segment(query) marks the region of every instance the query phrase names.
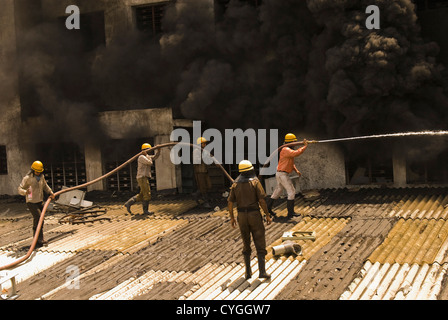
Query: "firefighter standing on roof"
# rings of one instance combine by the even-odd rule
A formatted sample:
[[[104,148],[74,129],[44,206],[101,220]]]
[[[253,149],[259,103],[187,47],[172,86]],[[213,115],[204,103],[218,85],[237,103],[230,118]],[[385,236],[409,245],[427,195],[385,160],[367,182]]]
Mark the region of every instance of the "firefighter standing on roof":
[[[265,257],[267,253],[266,248],[265,229],[262,216],[260,210],[259,205],[261,206],[266,215],[266,219],[268,226],[272,221],[267,208],[265,200],[266,194],[260,182],[256,176],[251,162],[244,160],[239,163],[240,176],[235,181],[231,187],[228,199],[228,205],[231,221],[231,227],[236,228],[236,222],[233,210],[233,203],[236,202],[238,213],[237,219],[243,242],[243,253],[246,270],[246,279],[249,279],[252,275],[250,264],[251,248],[251,234],[257,251],[259,269],[259,278],[270,278],[270,275],[266,273],[265,266]]]
[[[287,212],[288,210],[287,218],[291,218],[295,215],[294,208],[294,200],[296,191],[289,175],[293,170],[301,177],[301,172],[296,167],[294,163],[294,158],[300,156],[306,149],[308,145],[308,141],[304,138],[303,143],[305,145],[297,150],[287,147],[283,147],[280,153],[276,176],[277,186],[272,195],[267,202],[269,212],[275,216],[275,215],[272,211],[273,202],[280,197],[281,194],[285,189],[287,193]],[[292,143],[297,141],[296,135],[290,133],[285,136],[284,144]]]
[[[26,204],[33,217],[33,233],[35,235],[43,207],[44,192],[50,195],[51,200],[55,198],[52,190],[48,185],[43,174],[44,167],[41,161],[35,161],[32,165],[30,171],[23,179],[18,189],[19,194],[26,197]],[[43,222],[37,241],[36,247],[41,247],[46,244],[43,235]]]
[[[153,177],[151,176],[151,167],[160,154],[159,149],[154,156],[150,156],[147,154],[147,150],[153,147],[148,143],[142,144],[142,154],[138,158],[137,181],[140,189],[140,193],[128,200],[125,204],[128,212],[131,213],[131,206],[137,202],[142,202],[142,208],[144,214],[154,214],[148,211],[149,203],[151,199],[151,194],[149,182],[149,178]]]
[[[208,171],[208,165],[204,162],[204,158],[208,157],[208,153],[201,150],[206,147],[207,141],[205,138],[201,137],[197,139],[197,144],[201,146],[202,149],[198,148],[194,148],[193,153],[193,157],[194,173],[196,182],[198,189],[195,194],[196,200],[199,205],[199,194],[204,202],[204,207],[209,208],[211,207],[208,201],[208,193],[211,188],[211,182]],[[212,161],[210,159],[210,164]]]

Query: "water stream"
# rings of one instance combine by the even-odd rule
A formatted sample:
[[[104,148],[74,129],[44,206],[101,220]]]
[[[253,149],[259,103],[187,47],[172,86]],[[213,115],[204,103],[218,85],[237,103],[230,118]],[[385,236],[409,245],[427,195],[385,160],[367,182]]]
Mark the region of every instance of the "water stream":
[[[408,132],[400,133],[382,134],[363,136],[343,138],[330,139],[326,140],[320,140],[314,142],[320,143],[337,142],[357,140],[372,139],[382,138],[397,137],[421,136],[439,136],[448,135],[448,131],[421,131],[419,132]]]

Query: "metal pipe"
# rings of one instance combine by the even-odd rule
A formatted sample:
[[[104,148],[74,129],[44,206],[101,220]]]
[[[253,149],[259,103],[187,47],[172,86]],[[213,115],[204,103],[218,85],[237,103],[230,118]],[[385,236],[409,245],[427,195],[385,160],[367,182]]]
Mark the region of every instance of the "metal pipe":
[[[7,265],[0,266],[0,271],[10,269],[25,261],[30,257],[34,250],[37,243],[39,234],[42,227],[46,211],[52,199],[48,198],[44,205],[34,237],[31,245],[29,250],[26,255]],[[61,190],[55,193],[55,197],[67,192],[83,188],[96,183],[106,178],[122,169],[124,167],[128,165],[144,153],[142,151],[131,158],[113,170],[106,174],[102,176],[84,184],[76,186]],[[182,145],[191,146],[197,148],[204,149],[196,145],[190,143],[178,142],[172,142],[155,146],[151,148],[146,150],[146,152],[150,151],[154,151],[160,149],[177,145]],[[228,179],[233,183],[234,181],[231,177],[214,156],[210,155],[214,162],[223,172]]]

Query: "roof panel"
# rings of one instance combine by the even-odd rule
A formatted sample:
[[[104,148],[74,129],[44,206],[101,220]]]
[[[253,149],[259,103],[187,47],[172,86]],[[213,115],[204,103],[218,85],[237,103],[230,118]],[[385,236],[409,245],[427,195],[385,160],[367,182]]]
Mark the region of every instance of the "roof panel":
[[[389,263],[406,263],[411,264],[415,263],[419,264],[428,263],[442,263],[447,262],[445,256],[448,237],[448,221],[440,219],[399,219],[385,240],[372,254],[368,259],[370,262]]]
[[[35,257],[23,265],[19,289],[28,291],[24,297],[34,298],[38,296],[54,299],[104,299],[108,298],[125,299],[373,299],[446,299],[448,290],[443,287],[448,264],[447,258],[448,240],[448,188],[411,188],[401,189],[377,188],[354,190],[320,190],[320,197],[310,201],[301,196],[296,196],[295,209],[303,215],[288,221],[276,221],[265,228],[268,247],[267,266],[272,275],[271,281],[260,281],[255,274],[250,281],[245,281],[241,250],[242,246],[239,230],[230,227],[226,208],[217,212],[195,209],[196,204],[193,200],[153,201],[151,205],[156,214],[149,217],[141,214],[141,206],[134,206],[136,214],[129,214],[121,205],[108,205],[106,216],[111,220],[77,225],[57,225],[57,215],[49,215],[45,231],[46,237],[51,240],[49,245],[36,251]],[[10,261],[22,253],[15,249],[31,241],[31,220],[25,211],[13,224],[8,219],[1,228],[9,230],[2,239],[0,262]],[[303,256],[276,257],[272,256],[272,247],[281,243],[281,237],[284,231],[315,231],[316,241],[297,241],[303,248]],[[84,287],[75,294],[59,281],[69,263],[87,267],[80,271]],[[281,216],[286,214],[285,203],[277,203],[276,212]],[[95,265],[85,263],[91,254],[95,256]],[[45,279],[40,279],[37,274],[46,274],[46,285],[39,286]],[[252,258],[253,270],[257,269],[257,259]],[[60,279],[52,284],[51,277]]]

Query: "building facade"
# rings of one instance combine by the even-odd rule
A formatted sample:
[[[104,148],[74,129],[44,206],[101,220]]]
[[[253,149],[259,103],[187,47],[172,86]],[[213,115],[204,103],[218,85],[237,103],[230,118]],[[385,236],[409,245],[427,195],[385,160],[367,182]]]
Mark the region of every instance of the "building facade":
[[[13,195],[17,193],[17,186],[33,161],[39,159],[44,162],[48,179],[55,192],[64,186],[80,185],[103,175],[138,153],[140,144],[147,141],[155,145],[168,142],[173,129],[181,127],[191,128],[191,120],[175,118],[169,106],[138,108],[127,106],[121,110],[104,110],[95,115],[96,123],[108,138],[100,141],[94,139],[79,141],[75,138],[58,141],[50,141],[37,135],[32,139],[24,139],[20,133],[32,124],[38,124],[42,117],[35,109],[35,101],[27,101],[23,94],[19,70],[15,66],[16,57],[20,54],[21,42],[26,41],[25,32],[44,19],[54,19],[62,22],[67,18],[66,7],[75,4],[80,7],[84,43],[87,51],[100,45],[108,46],[115,38],[120,37],[125,30],[136,29],[154,35],[162,33],[162,20],[165,7],[170,1],[150,0],[3,0],[0,15],[0,77],[2,81],[0,95],[0,194]],[[448,182],[448,174],[444,166],[447,155],[443,152],[417,161],[412,149],[403,151],[398,144],[390,144],[390,148],[379,157],[356,157],[340,144],[318,144],[310,147],[304,155],[297,159],[297,166],[304,174],[300,181],[301,189],[339,188],[348,186],[373,185],[405,186],[423,184],[444,184]],[[428,39],[440,43],[440,61],[447,64],[448,48],[445,41],[447,1],[417,1],[423,34]],[[191,167],[174,166],[170,161],[169,150],[165,149],[155,166],[152,187],[157,190],[192,191],[194,187]],[[132,165],[109,178],[92,186],[88,190],[132,191],[138,187],[135,180],[136,164]],[[225,188],[228,184],[218,170],[213,175],[214,186]],[[210,0],[209,5],[218,17],[226,1]],[[235,166],[227,165],[226,169],[236,176]],[[262,0],[250,1],[253,6],[259,6]]]

